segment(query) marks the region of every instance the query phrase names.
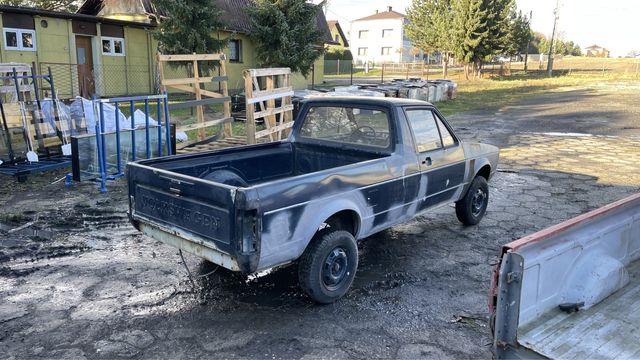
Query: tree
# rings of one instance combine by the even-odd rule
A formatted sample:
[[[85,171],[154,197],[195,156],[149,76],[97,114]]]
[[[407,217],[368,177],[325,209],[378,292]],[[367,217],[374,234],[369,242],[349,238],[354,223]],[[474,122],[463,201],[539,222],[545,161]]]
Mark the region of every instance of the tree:
[[[2,0],[0,2],[4,5],[16,6],[31,7],[45,10],[54,11],[73,12],[77,11],[79,0]]]
[[[456,14],[453,22],[455,41],[454,39],[455,46],[454,53],[457,59],[464,63],[465,78],[469,79],[469,65],[474,63],[474,69],[477,63],[485,57],[482,51],[485,48],[484,43],[490,35],[488,20],[488,12],[482,0],[456,0],[452,2],[452,11]]]
[[[303,76],[307,77],[311,70],[314,63],[324,52],[323,42],[323,33],[318,29],[316,17],[324,3],[317,6],[309,3],[304,0],[255,0],[255,6],[248,8],[252,25],[252,31],[250,35],[255,45],[256,57],[260,66],[273,67],[289,67],[294,72],[300,72]]]
[[[408,37],[412,42],[414,46],[426,52],[440,52],[443,56],[443,76],[447,77],[449,54],[453,48],[454,37],[450,27],[453,20],[453,14],[451,10],[451,4],[450,0],[413,0],[413,1],[407,12],[408,23],[405,28]]]
[[[532,40],[532,35],[530,27],[529,19],[520,12],[519,11],[518,15],[512,18],[510,31],[508,36],[507,45],[504,54],[512,56],[526,52],[528,43]]]
[[[415,62],[417,58],[417,56],[421,54],[422,50],[420,48],[413,46],[410,50],[410,52],[413,57],[413,61]]]
[[[583,56],[581,47],[577,44],[576,43],[573,47],[572,52],[571,50],[571,55],[576,56]]]
[[[154,33],[155,38],[159,40],[159,50],[164,54],[219,53],[226,47],[227,41],[218,39],[215,34],[224,26],[220,20],[222,16],[221,12],[215,6],[211,0],[192,0],[188,1],[178,0],[157,0],[157,6],[166,12],[169,16],[162,20],[159,27]]]

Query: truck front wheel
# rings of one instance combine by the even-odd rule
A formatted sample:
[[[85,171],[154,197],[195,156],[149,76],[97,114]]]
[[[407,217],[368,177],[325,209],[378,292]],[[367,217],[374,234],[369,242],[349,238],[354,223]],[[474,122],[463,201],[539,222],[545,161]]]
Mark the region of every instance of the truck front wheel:
[[[352,284],[358,264],[358,253],[356,241],[352,234],[346,231],[328,229],[319,231],[301,257],[299,263],[299,282],[304,291],[315,301],[322,304],[333,303],[344,295]]]
[[[466,225],[475,225],[479,223],[485,214],[487,208],[489,197],[489,191],[487,182],[485,178],[481,176],[477,176],[472,182],[464,197],[456,203],[456,214],[459,221]]]

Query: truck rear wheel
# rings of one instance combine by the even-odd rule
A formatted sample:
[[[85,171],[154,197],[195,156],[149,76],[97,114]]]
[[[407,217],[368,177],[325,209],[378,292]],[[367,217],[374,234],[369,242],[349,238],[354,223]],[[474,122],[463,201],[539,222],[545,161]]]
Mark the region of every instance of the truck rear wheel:
[[[203,179],[232,186],[241,187],[247,187],[248,185],[247,183],[241,176],[234,172],[229,170],[215,170],[203,176]]]
[[[466,225],[475,225],[479,223],[485,214],[487,208],[489,197],[489,191],[486,179],[482,176],[477,176],[472,182],[464,197],[456,203],[456,214],[459,221]]]
[[[352,284],[358,264],[358,253],[356,241],[352,234],[346,231],[326,229],[317,233],[312,242],[307,248],[300,259],[298,268],[300,285],[307,294],[315,301],[322,304],[333,303],[344,295]]]

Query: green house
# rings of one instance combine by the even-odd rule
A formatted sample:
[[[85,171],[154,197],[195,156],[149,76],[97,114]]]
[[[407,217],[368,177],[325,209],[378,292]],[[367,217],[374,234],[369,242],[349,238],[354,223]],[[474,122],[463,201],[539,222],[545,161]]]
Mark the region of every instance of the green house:
[[[227,64],[228,84],[231,92],[234,93],[243,91],[244,81],[241,73],[245,69],[258,67],[255,57],[254,45],[249,37],[251,30],[250,20],[247,9],[253,5],[253,0],[211,0],[222,13],[222,21],[225,26],[223,30],[214,35],[215,37],[228,40],[228,46],[225,50],[228,60]],[[153,26],[167,14],[156,8],[152,0],[86,0],[77,12],[89,15],[131,21],[147,21]],[[320,57],[314,64],[314,71],[306,78],[298,74],[294,74],[291,79],[294,87],[298,89],[305,89],[323,82],[324,66],[324,58]],[[317,28],[324,33],[324,43],[317,46],[324,46],[328,44],[335,44],[323,13],[319,8],[316,19]],[[186,77],[185,73],[174,77]]]
[[[71,98],[79,95],[85,97],[97,96],[102,97],[156,93],[158,80],[156,60],[157,42],[151,35],[164,14],[156,8],[151,0],[86,0],[76,14],[28,8],[0,5],[0,26],[3,32],[0,48],[0,63],[13,63],[34,64],[39,72],[44,73],[50,68],[53,74],[56,90],[60,98]],[[250,22],[246,8],[253,5],[251,0],[212,0],[223,13],[224,30],[214,36],[229,40],[226,52],[228,58],[227,71],[229,78],[229,87],[232,93],[242,91],[244,84],[241,73],[244,69],[257,67],[253,45],[250,37]],[[292,76],[293,86],[298,89],[306,88],[323,82],[324,60],[321,56],[316,62],[313,73],[306,78],[298,74]],[[322,11],[318,11],[317,22],[318,28],[325,33],[325,44],[334,43]]]
[[[0,47],[0,62],[34,64],[39,72],[44,73],[51,68],[59,98],[69,98],[78,95],[88,97],[93,95],[102,96],[111,96],[127,94],[147,94],[155,91],[154,58],[157,46],[151,35],[151,31],[156,25],[152,22],[121,20],[83,14],[75,14],[20,7],[0,6],[0,25],[3,34]]]

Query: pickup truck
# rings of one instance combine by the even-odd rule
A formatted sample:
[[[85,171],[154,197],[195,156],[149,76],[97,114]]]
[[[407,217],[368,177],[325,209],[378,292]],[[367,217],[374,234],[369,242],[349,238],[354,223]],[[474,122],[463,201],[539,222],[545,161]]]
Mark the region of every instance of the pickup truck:
[[[300,286],[318,303],[331,303],[345,294],[351,285],[357,268],[358,254],[356,241],[409,219],[435,206],[455,202],[458,219],[469,226],[478,223],[485,213],[489,194],[487,182],[496,170],[500,150],[492,145],[461,142],[436,108],[429,103],[407,99],[348,97],[327,97],[306,100],[302,104],[288,138],[282,141],[133,162],[128,165],[129,215],[134,226],[149,236],[231,270],[251,274],[297,261]]]
[[[497,359],[534,358],[584,359],[635,359],[640,358],[640,270],[640,193],[509,243],[502,249],[500,262],[494,273],[489,302],[494,336],[494,350]]]

